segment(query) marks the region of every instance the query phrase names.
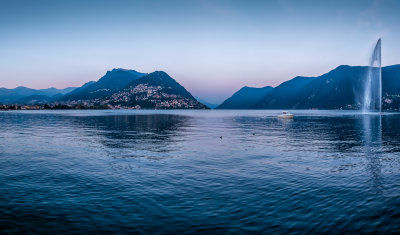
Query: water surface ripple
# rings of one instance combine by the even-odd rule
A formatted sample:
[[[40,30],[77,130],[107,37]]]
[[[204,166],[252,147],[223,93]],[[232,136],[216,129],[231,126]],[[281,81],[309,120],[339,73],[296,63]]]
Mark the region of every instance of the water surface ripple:
[[[294,111],[295,120],[280,120],[276,118],[277,111],[214,111],[40,111],[0,112],[0,233],[32,232],[65,233],[83,232],[194,233],[198,232],[229,233],[257,232],[268,233],[317,233],[370,232],[393,233],[400,232],[400,114],[367,115],[346,111]]]

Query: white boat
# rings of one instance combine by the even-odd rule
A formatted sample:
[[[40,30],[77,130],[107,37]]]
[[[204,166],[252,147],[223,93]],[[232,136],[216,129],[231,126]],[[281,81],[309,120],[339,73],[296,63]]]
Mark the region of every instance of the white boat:
[[[286,111],[283,111],[282,114],[278,115],[278,118],[287,119],[293,119],[294,115]]]

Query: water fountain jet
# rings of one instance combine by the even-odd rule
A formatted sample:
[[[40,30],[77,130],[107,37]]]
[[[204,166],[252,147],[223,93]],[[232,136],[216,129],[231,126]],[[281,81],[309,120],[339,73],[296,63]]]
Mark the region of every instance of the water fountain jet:
[[[382,80],[381,57],[381,41],[380,37],[375,46],[372,54],[365,81],[364,90],[363,102],[362,107],[363,113],[376,112],[382,112]]]

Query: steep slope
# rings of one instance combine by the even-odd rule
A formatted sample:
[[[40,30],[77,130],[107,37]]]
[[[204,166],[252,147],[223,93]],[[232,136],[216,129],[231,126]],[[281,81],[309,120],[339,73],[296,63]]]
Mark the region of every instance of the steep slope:
[[[383,98],[382,107],[385,110],[400,110],[400,65],[395,65],[391,66],[383,67],[382,72],[382,94]]]
[[[108,96],[123,88],[128,84],[133,81],[147,74],[144,73],[140,73],[134,70],[116,69],[111,70],[113,71],[108,71],[105,75],[96,82],[89,82],[60,98],[59,101],[71,101],[86,100],[103,98]]]
[[[254,108],[277,108],[282,107],[284,108],[292,105],[297,99],[297,93],[299,92],[311,82],[315,78],[301,77],[297,77],[289,81],[284,82],[273,90],[268,93],[259,103],[251,107]]]
[[[335,69],[315,79],[307,86],[298,93],[299,99],[293,108],[308,109],[314,108],[323,109],[361,109],[361,102],[363,94],[363,82],[368,70],[368,67],[354,66],[340,66]]]
[[[106,104],[114,106],[131,107],[150,109],[174,109],[178,108],[187,109],[204,109],[208,107],[199,102],[182,86],[167,74],[162,71],[156,71],[147,75],[137,79],[127,85],[124,89],[113,94],[101,102],[102,105]]]
[[[367,71],[367,67],[360,67],[340,66],[328,73],[318,77],[298,77],[284,83],[277,87],[262,100],[264,101],[255,107],[269,109],[309,109],[313,108],[324,109],[355,108],[357,108],[353,106],[358,105],[360,99],[358,94],[355,91],[359,90],[363,77]]]
[[[249,87],[245,86],[239,90],[217,107],[217,109],[246,109],[251,108],[258,104],[267,94],[273,90],[273,88],[269,86],[263,87],[264,88],[259,88]]]

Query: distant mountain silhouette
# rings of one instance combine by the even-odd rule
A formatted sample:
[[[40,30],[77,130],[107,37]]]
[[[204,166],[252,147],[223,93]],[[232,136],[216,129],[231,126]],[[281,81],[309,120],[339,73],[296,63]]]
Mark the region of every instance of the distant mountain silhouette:
[[[70,92],[74,90],[76,87],[70,87],[63,89],[50,88],[46,89],[33,89],[21,86],[13,89],[1,88],[0,89],[0,103],[15,103],[25,97],[32,96],[41,96],[52,97],[58,95],[62,95]]]
[[[127,86],[131,82],[147,74],[144,73],[140,73],[134,70],[118,69],[113,69],[112,71],[108,71],[105,75],[96,82],[89,82],[60,98],[59,97],[59,101],[78,100],[87,100],[106,97]]]
[[[245,86],[235,93],[229,98],[222,103],[222,104],[217,107],[217,109],[247,109],[254,106],[260,102],[261,102],[264,97],[270,92],[274,89],[273,88],[269,86],[261,88],[259,88],[249,87]]]
[[[271,90],[255,104],[250,104],[246,106],[241,106],[236,108],[259,109],[359,109],[361,108],[365,78],[369,68],[365,66],[350,66],[342,65],[323,75],[316,77],[296,77],[279,85]],[[399,110],[400,104],[400,65],[395,65],[382,68],[383,106],[383,110]],[[233,96],[224,102],[229,102]]]
[[[212,109],[214,109],[220,105],[218,104],[212,103],[205,100],[201,98],[197,97],[195,97],[197,101],[198,101],[203,104]]]

